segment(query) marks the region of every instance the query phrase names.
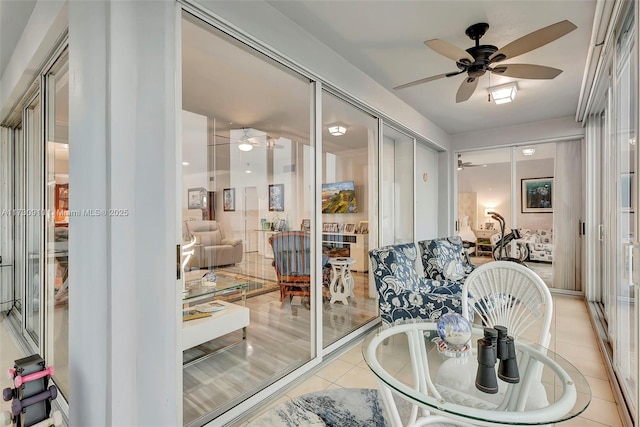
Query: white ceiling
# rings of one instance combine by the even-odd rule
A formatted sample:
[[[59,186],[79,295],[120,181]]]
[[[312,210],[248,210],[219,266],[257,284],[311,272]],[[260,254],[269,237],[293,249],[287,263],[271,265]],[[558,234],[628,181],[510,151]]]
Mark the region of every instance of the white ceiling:
[[[10,59],[16,45],[36,4],[36,0],[0,0],[0,78],[4,73],[5,69]]]
[[[425,40],[439,38],[464,49],[473,46],[474,42],[465,35],[465,28],[479,22],[487,22],[491,26],[480,42],[501,47],[528,33],[562,20],[568,19],[578,27],[575,31],[543,47],[505,62],[543,65],[561,69],[565,71],[553,80],[523,80],[491,75],[491,86],[518,80],[519,91],[514,103],[499,105],[487,102],[488,74],[481,78],[476,91],[469,101],[455,104],[455,94],[463,79],[462,75],[396,91],[398,96],[450,134],[454,134],[575,115],[590,39],[596,2],[588,0],[522,1],[324,1],[307,1],[269,1],[271,5],[391,91],[396,86],[422,78],[458,70],[453,61],[438,54],[424,45]]]
[[[270,1],[271,5],[390,90],[397,85],[425,77],[457,70],[452,61],[434,52],[423,44],[424,40],[439,38],[465,49],[474,44],[463,32],[470,24],[487,21],[491,27],[480,42],[500,47],[532,31],[565,19],[572,21],[579,28],[571,33],[541,48],[505,62],[538,64],[563,69],[563,73],[554,80],[518,80],[519,92],[514,103],[498,105],[487,102],[488,75],[482,77],[475,93],[468,102],[456,104],[454,99],[462,75],[396,91],[398,96],[447,132],[453,134],[575,115],[588,48],[595,6],[592,0],[475,1]],[[36,2],[32,0],[0,0],[0,74],[4,72],[7,63]],[[265,110],[288,103],[281,88],[267,89],[258,85],[255,89],[252,104],[264,103]],[[267,122],[276,123],[277,112],[271,117],[244,117],[241,111],[229,111],[229,121],[235,121],[257,128],[265,128]],[[220,100],[220,94],[207,93],[205,88],[199,87],[201,100]],[[497,85],[514,79],[492,76],[490,85]],[[273,133],[297,133],[298,129],[272,129]]]

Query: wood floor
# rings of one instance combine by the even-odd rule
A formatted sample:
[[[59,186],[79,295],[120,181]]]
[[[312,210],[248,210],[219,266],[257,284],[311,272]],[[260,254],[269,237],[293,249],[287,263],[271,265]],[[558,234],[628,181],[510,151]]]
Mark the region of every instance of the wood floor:
[[[250,325],[247,329],[247,340],[241,340],[242,334],[238,331],[184,352],[185,362],[207,354],[207,356],[193,363],[186,363],[183,369],[183,413],[185,425],[201,424],[215,417],[298,367],[310,359],[311,351],[311,313],[306,302],[297,297],[281,306],[278,290],[249,298],[246,303],[250,310]],[[328,289],[323,304],[323,343],[325,347],[377,316],[377,302],[368,296],[368,274],[354,273],[355,284],[354,297],[346,307],[340,303],[328,304]],[[227,270],[235,273],[261,278],[275,278],[270,261],[256,254],[245,254],[245,261]],[[230,344],[235,344],[228,348],[221,349]]]

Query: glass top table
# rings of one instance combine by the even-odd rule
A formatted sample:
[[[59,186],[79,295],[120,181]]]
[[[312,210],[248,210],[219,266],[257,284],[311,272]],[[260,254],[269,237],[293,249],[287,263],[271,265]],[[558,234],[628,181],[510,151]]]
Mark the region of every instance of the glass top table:
[[[475,382],[478,363],[475,348],[477,339],[483,336],[483,328],[474,328],[471,341],[474,349],[469,352],[442,352],[440,347],[428,337],[437,337],[435,323],[412,323],[376,329],[367,336],[363,344],[364,359],[377,378],[380,385],[380,391],[392,425],[399,426],[411,424],[424,417],[435,417],[440,419],[428,422],[446,422],[454,419],[461,425],[537,425],[552,424],[570,419],[582,413],[590,403],[591,391],[588,382],[578,370],[562,357],[543,347],[520,339],[515,341],[520,377],[520,383],[510,385],[498,379],[499,391],[495,394],[487,394],[476,389]],[[411,413],[408,420],[398,412],[391,390],[418,409]]]
[[[246,301],[247,282],[239,279],[225,276],[218,276],[216,282],[216,286],[207,286],[202,284],[202,276],[208,271],[204,270],[197,270],[184,273],[185,287],[186,292],[183,296],[183,304],[187,304],[240,291],[243,305]]]

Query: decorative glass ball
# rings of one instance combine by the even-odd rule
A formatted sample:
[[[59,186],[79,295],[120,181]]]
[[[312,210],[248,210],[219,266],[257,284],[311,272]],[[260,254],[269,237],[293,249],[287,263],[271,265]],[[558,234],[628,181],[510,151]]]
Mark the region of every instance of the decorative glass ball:
[[[472,332],[472,327],[469,321],[461,315],[456,313],[447,313],[440,317],[437,322],[437,331],[442,341],[451,349],[461,349],[470,340]]]

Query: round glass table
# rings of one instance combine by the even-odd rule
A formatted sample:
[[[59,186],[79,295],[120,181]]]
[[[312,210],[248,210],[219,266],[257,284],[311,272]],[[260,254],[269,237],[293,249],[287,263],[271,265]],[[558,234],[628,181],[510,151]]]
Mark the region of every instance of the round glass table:
[[[580,372],[566,360],[542,346],[519,339],[514,340],[521,381],[515,384],[508,384],[498,379],[499,389],[494,395],[479,391],[475,385],[478,364],[475,348],[477,339],[483,336],[483,328],[473,328],[472,349],[467,351],[442,351],[443,347],[430,339],[437,336],[437,323],[410,323],[388,327],[381,327],[369,334],[363,344],[364,359],[377,378],[387,414],[392,426],[412,425],[421,426],[435,422],[450,423],[463,426],[476,425],[490,426],[501,425],[538,425],[553,424],[573,418],[585,410],[591,399],[591,391],[588,382]],[[401,398],[396,405],[395,395]]]

